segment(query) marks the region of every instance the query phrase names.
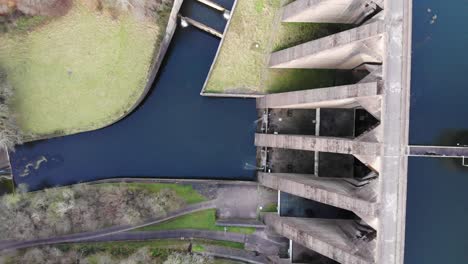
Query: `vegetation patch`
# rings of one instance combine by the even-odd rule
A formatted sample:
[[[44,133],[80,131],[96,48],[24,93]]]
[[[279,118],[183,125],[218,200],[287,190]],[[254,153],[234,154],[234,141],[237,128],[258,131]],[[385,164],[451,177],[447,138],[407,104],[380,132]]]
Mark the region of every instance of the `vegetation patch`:
[[[184,250],[168,249],[157,247],[150,243],[127,242],[122,246],[112,246],[110,247],[90,244],[84,247],[79,245],[65,245],[54,247],[41,247],[28,249],[10,253],[0,256],[0,262],[8,264],[21,263],[37,264],[44,263],[58,264],[61,263],[78,263],[95,264],[118,263],[125,263],[130,264],[135,263],[152,263],[175,264],[214,264],[214,258],[200,254],[187,252],[187,248]]]
[[[158,51],[160,42],[164,34],[172,4],[172,0],[142,1],[135,3],[116,1],[76,0],[67,12],[58,16],[43,15],[38,11],[33,11],[34,15],[24,14],[2,24],[5,32],[0,34],[0,64],[14,90],[13,110],[17,115],[18,124],[29,141],[38,138],[71,134],[101,128],[114,122],[126,114],[134,105],[143,93],[154,54]]]
[[[164,188],[157,192],[152,192],[142,188],[130,188],[123,184],[114,186],[110,185],[104,186],[80,184],[72,187],[52,189],[30,193],[23,193],[20,185],[15,194],[5,195],[0,199],[0,239],[30,239],[56,236],[87,231],[94,231],[111,226],[139,224],[146,220],[166,215],[170,211],[185,207],[185,201],[181,198],[172,189]]]
[[[13,180],[5,177],[0,177],[0,196],[5,194],[9,194],[13,193],[14,189],[14,185]]]
[[[231,246],[231,244],[219,243],[222,241],[200,240],[151,240],[147,241],[98,242],[85,243],[63,244],[52,246],[32,248],[0,255],[0,263],[12,264],[19,263],[37,264],[48,263],[94,263],[98,264],[111,263],[158,263],[171,264],[175,263],[182,264],[206,263],[219,264],[238,263],[230,261],[226,262],[222,260],[203,257],[203,253],[206,245],[225,246]],[[191,244],[192,246],[192,252],[202,253],[200,254],[192,254],[188,253]],[[235,245],[233,247],[239,249],[243,248],[243,246]],[[186,260],[190,262],[176,262],[181,260]],[[195,262],[203,260],[205,262]]]
[[[271,52],[284,49],[348,29],[351,26],[338,24],[298,23],[280,23],[280,7],[289,1],[273,0],[238,0],[236,8],[232,16],[229,28],[225,36],[224,41],[205,88],[206,93],[224,93],[255,94],[272,93],[315,88],[328,86],[334,83],[336,71],[332,70],[290,69],[268,69],[267,65]]]
[[[216,209],[210,209],[185,215],[172,220],[167,221],[162,223],[148,226],[135,230],[136,231],[150,231],[165,230],[188,229],[196,229],[218,231],[224,231],[238,233],[251,234],[255,232],[256,228],[246,227],[228,227],[216,226]]]
[[[154,193],[157,193],[164,189],[169,189],[173,191],[188,204],[193,204],[202,202],[207,200],[206,198],[195,190],[194,190],[192,186],[188,184],[187,185],[183,184],[179,184],[157,183],[128,183],[128,187],[132,189],[145,189]]]

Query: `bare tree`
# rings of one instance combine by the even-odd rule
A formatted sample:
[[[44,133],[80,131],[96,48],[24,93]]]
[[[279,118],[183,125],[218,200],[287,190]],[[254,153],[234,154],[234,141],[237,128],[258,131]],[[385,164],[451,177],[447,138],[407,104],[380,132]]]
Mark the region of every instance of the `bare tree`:
[[[184,202],[173,190],[165,189],[155,193],[143,188],[131,188],[127,185],[86,185],[82,184],[75,187],[60,188],[31,193],[18,193],[2,196],[0,200],[0,239],[27,239],[67,234],[86,231],[92,231],[109,226],[139,223],[147,219],[165,215],[168,211],[177,209],[183,206]]]
[[[21,131],[19,127],[16,122],[16,118],[10,109],[10,103],[13,95],[13,91],[12,87],[7,80],[6,73],[0,69],[0,147],[9,150],[14,150],[14,146],[17,144],[21,144],[23,139]]]

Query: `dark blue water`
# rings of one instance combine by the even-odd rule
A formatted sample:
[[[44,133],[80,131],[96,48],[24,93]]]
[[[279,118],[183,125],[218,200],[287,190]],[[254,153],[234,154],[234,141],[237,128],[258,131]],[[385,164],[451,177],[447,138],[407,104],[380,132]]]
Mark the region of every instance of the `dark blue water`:
[[[413,5],[413,41],[411,85],[410,138],[410,144],[439,145],[445,145],[468,144],[468,87],[466,79],[468,75],[468,21],[468,0],[452,0],[448,1],[432,0],[414,0]],[[434,23],[429,23],[434,15],[438,16]]]
[[[405,264],[457,264],[468,263],[468,168],[462,167],[460,159],[418,158],[412,156],[409,160],[407,203],[407,209],[405,255]]]
[[[218,46],[219,39],[190,27],[177,29],[157,79],[144,103],[125,119],[107,128],[91,132],[31,143],[18,147],[15,153],[10,154],[16,184],[27,183],[31,190],[41,189],[46,187],[116,177],[206,178],[254,180],[254,171],[245,169],[245,163],[255,164],[254,136],[256,113],[254,100],[240,99],[214,99],[201,97],[199,94]],[[25,167],[29,162],[35,164],[44,157],[48,159],[35,169],[31,167],[29,175],[21,177]],[[184,13],[195,3],[188,1],[183,8]],[[209,21],[213,24],[226,22],[222,20]]]
[[[413,4],[413,38],[410,125],[410,144],[439,145],[453,146],[458,145],[468,145],[468,87],[465,80],[468,72],[468,29],[467,25],[468,11],[468,2],[464,0],[455,0],[447,1],[429,0],[425,1],[415,0]],[[462,166],[460,159],[417,158],[413,157],[409,159],[406,223],[405,264],[436,264],[445,263],[449,264],[468,263],[468,174],[468,168]],[[434,15],[438,16],[431,25],[431,21]]]

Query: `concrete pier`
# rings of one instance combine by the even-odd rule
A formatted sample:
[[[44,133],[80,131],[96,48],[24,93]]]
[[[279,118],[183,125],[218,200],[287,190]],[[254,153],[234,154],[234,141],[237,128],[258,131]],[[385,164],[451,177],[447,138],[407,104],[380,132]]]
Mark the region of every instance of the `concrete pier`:
[[[222,38],[223,36],[224,35],[220,32],[200,22],[194,20],[190,18],[179,15],[180,18],[184,20],[189,24],[201,30],[206,32],[219,38]]]
[[[227,11],[225,10],[227,9],[222,6],[216,3],[209,0],[196,0],[199,2],[206,5],[219,11],[222,12]]]
[[[468,147],[461,147],[439,146],[408,146],[408,155],[411,156],[421,156],[436,157],[453,158],[468,157]]]
[[[314,175],[283,173],[268,173],[258,172],[258,179],[259,183],[266,187],[285,192],[308,199],[314,200],[326,204],[354,212],[358,215],[365,215],[371,217],[376,217],[376,193],[374,189],[374,184],[371,183],[362,187],[356,187],[345,179],[341,178],[334,178],[318,177]]]
[[[372,142],[365,142],[342,138],[324,137],[297,135],[286,135],[264,134],[257,134],[255,136],[255,145],[259,147],[265,147],[280,148],[301,150],[326,152],[343,154],[347,154],[367,156],[379,156],[381,151],[381,144]]]
[[[281,217],[276,214],[273,213],[265,215],[264,221],[278,233],[314,251],[340,263],[355,264],[368,264],[375,263],[375,242],[370,239],[370,241],[358,238],[358,234],[362,234],[354,220],[337,220],[325,219],[303,218]]]
[[[304,109],[323,108],[352,108],[361,106],[360,102],[366,103],[366,101],[375,101],[381,98],[383,91],[382,83],[375,81],[376,82],[363,83],[315,89],[267,95],[261,98],[257,99],[257,108],[300,108]],[[374,112],[376,110],[370,110]]]
[[[381,9],[375,2],[363,0],[297,0],[283,7],[283,11],[282,22],[303,22],[326,23],[336,23],[357,24],[364,20],[368,16]]]
[[[352,69],[364,63],[382,63],[383,59],[383,42],[384,25],[383,21],[377,20],[377,21],[355,28],[329,36],[298,45],[287,49],[272,53],[270,57],[269,64],[269,68],[293,68]]]

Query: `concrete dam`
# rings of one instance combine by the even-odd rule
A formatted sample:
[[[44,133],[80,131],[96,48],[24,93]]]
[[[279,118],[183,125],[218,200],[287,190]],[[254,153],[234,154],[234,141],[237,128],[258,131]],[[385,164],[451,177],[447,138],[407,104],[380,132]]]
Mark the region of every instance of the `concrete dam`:
[[[257,150],[258,180],[259,184],[278,191],[278,203],[280,207],[284,204],[281,200],[292,196],[306,201],[297,204],[289,203],[288,207],[311,206],[327,206],[338,212],[345,210],[353,215],[317,213],[309,215],[282,212],[266,214],[264,220],[271,233],[284,237],[290,241],[288,258],[271,257],[274,263],[344,263],[353,264],[386,263],[403,263],[405,224],[407,161],[409,155],[455,156],[463,157],[467,148],[408,146],[409,106],[409,56],[411,36],[411,7],[409,1],[323,0],[297,0],[283,7],[282,23],[312,22],[317,23],[343,23],[356,25],[348,30],[272,53],[268,64],[269,68],[312,69],[340,69],[366,73],[355,84],[266,95],[257,99],[257,107],[260,120],[255,139]]]

